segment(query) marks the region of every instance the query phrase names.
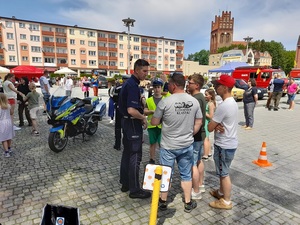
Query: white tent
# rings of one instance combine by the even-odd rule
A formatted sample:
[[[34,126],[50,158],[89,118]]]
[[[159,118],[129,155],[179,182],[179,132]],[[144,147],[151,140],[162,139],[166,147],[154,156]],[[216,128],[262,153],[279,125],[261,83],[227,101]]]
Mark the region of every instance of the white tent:
[[[0,65],[0,74],[7,74],[11,71],[10,70],[4,67],[1,67]]]
[[[66,74],[64,75],[71,74],[76,74],[78,73],[66,67],[61,69],[60,69],[54,72],[54,74]]]

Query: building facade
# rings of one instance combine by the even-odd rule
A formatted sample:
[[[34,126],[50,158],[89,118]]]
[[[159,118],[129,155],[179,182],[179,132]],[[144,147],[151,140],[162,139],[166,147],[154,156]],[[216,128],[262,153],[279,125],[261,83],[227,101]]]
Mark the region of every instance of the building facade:
[[[150,73],[169,73],[175,71],[183,71],[184,41],[162,37],[156,37],[134,34],[130,34],[130,57],[128,57],[128,36],[126,32],[117,32],[93,29],[83,27],[46,23],[34,21],[22,20],[14,18],[0,17],[0,65],[10,68],[20,65],[30,65],[54,71],[62,67],[66,67],[83,72],[90,72],[94,69],[105,72],[109,75],[116,73],[124,74],[127,70],[128,62],[132,71],[134,62],[141,57],[150,63]]]
[[[228,47],[232,44],[233,38],[234,22],[234,18],[231,18],[231,12],[225,12],[223,11],[221,16],[215,16],[215,21],[212,21],[211,28],[210,49],[210,53],[212,54],[216,54],[218,49],[219,48],[224,47]]]

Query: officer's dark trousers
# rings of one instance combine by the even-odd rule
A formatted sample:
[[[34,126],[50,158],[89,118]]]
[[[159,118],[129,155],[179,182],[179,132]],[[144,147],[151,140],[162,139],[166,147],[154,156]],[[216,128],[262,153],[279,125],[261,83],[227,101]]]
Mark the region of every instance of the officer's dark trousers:
[[[120,183],[125,186],[129,187],[130,194],[136,192],[140,190],[139,174],[140,168],[140,164],[142,157],[142,141],[143,131],[142,126],[140,120],[122,119],[123,141],[124,148],[121,161],[120,174]]]
[[[117,148],[120,148],[121,144],[121,116],[120,112],[118,108],[118,106],[116,107],[115,120],[115,145],[113,145]]]
[[[31,121],[29,110],[27,105],[23,102],[19,104],[18,107],[19,122],[21,126],[24,125],[24,120],[23,113],[25,110],[25,115],[29,125],[32,124],[32,119]]]

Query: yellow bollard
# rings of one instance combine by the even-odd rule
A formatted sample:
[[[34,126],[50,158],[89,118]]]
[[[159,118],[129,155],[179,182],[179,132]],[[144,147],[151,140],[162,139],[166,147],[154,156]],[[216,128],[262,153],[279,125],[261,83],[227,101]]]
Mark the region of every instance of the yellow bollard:
[[[156,223],[157,218],[158,206],[160,192],[162,173],[162,166],[157,166],[155,170],[155,177],[153,191],[152,196],[151,209],[150,214],[149,225],[155,225]]]

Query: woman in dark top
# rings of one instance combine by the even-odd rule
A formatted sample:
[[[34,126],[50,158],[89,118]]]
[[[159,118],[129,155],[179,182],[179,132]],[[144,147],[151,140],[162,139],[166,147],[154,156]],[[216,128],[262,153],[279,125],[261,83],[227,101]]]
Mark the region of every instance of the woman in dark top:
[[[246,90],[245,91],[243,96],[244,108],[244,112],[245,120],[246,124],[242,127],[246,130],[250,130],[253,128],[254,118],[254,109],[257,103],[258,97],[257,92],[256,83],[255,79],[250,79],[248,82],[249,88]]]
[[[30,116],[27,102],[24,102],[22,96],[18,94],[17,96],[18,104],[19,125],[20,126],[24,126],[24,120],[23,113],[25,110],[25,115],[29,126],[32,126],[32,122]],[[26,96],[30,91],[28,86],[29,82],[27,77],[22,77],[20,80],[20,84],[18,85],[17,90],[22,93]]]

